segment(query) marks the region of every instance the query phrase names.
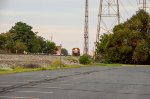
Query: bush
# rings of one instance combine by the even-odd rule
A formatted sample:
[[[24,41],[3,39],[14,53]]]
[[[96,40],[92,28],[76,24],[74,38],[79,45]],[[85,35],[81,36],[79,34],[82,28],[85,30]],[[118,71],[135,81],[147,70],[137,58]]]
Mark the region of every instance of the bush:
[[[80,64],[82,64],[86,65],[87,64],[91,64],[91,57],[88,55],[84,55],[80,56],[79,60]]]
[[[58,59],[54,59],[56,60],[53,60],[52,65],[53,66],[60,66],[60,61]]]
[[[60,67],[60,60],[56,59],[54,59],[51,65],[51,66],[56,67]],[[63,59],[61,62],[61,66],[64,67],[66,65],[63,63]]]

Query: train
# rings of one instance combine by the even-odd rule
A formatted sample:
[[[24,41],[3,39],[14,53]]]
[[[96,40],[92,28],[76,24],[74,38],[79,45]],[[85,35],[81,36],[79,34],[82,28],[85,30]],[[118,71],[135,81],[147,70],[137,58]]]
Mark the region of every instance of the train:
[[[72,51],[72,56],[80,56],[80,49],[78,48],[73,48]]]

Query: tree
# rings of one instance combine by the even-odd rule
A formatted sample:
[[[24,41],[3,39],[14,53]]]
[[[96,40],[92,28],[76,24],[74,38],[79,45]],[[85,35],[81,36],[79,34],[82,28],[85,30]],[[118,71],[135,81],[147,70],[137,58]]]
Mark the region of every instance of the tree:
[[[46,42],[44,38],[39,36],[38,37],[39,43],[41,47],[39,51],[43,53],[46,48]]]
[[[33,42],[37,42],[35,40],[36,34],[32,31],[32,27],[26,24],[27,23],[19,22],[18,22],[14,25],[16,26],[14,26],[9,30],[10,34],[11,32],[12,38],[14,41],[18,41],[22,42],[27,46],[27,50],[30,52],[35,52],[33,51],[38,52],[35,50],[31,48],[35,48],[33,47],[37,45],[33,45],[36,44]]]
[[[139,41],[137,45],[133,54],[133,59],[135,63],[144,64],[146,64],[144,63],[148,61],[149,53],[150,50],[147,43],[144,39],[143,39]]]
[[[21,40],[19,41],[28,43],[28,40],[29,42],[32,38],[33,36],[34,38],[35,34],[32,30],[32,27],[26,24],[27,23],[19,22],[18,22],[14,25],[16,26],[14,26],[8,31],[11,33],[14,40]]]
[[[3,35],[5,34],[0,34],[0,49],[3,49],[4,45],[5,44],[7,40],[6,36]]]
[[[68,55],[68,53],[67,49],[63,48],[62,47],[61,52],[62,54],[66,56]]]
[[[148,61],[150,58],[150,17],[148,13],[143,10],[139,10],[138,12],[125,22],[114,27],[113,32],[112,34],[104,34],[102,35],[100,40],[98,44],[97,42],[96,51],[97,55],[96,56],[98,61],[104,60],[108,60],[115,63],[125,63],[144,64],[150,64],[150,62]]]
[[[21,22],[17,22],[9,31],[10,32],[0,34],[0,50],[4,50],[8,52],[9,53],[16,53],[16,49],[18,52],[18,53],[22,53],[23,50],[24,52],[24,50],[30,53],[40,53],[44,52],[47,53],[47,51],[50,51],[50,53],[54,53],[56,50],[57,49],[55,43],[53,42],[47,41],[42,37],[37,35],[37,33],[35,33],[32,31],[32,27],[28,25],[25,23]]]
[[[54,54],[56,52],[57,48],[54,42],[46,41],[46,50],[48,54]]]
[[[13,51],[14,43],[16,42],[12,39],[12,35],[8,32],[3,34],[5,36],[6,40],[6,42],[1,46],[3,46],[3,50],[4,50],[8,53],[12,53]]]
[[[27,50],[27,46],[23,43],[19,41],[16,41],[14,45],[14,52],[13,50],[14,54],[17,50],[17,53],[22,53]]]
[[[40,42],[38,38],[37,37],[33,37],[32,40],[31,39],[28,43],[28,51],[32,53],[36,53],[40,52],[41,48]]]

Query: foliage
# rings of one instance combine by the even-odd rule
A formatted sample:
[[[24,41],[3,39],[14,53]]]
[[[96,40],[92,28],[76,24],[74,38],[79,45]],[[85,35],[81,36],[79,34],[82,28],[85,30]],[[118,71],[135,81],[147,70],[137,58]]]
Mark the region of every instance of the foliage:
[[[0,38],[0,49],[2,49],[3,48],[5,43],[6,43],[6,38],[3,33],[2,35],[1,33]]]
[[[54,42],[46,41],[46,48],[47,52],[52,54],[56,52],[57,48]]]
[[[63,66],[58,68],[58,66],[52,66],[42,67],[44,66],[40,67],[30,68],[25,68],[21,66],[12,66],[12,68],[10,69],[1,69],[0,67],[0,75],[3,74],[17,73],[24,72],[30,72],[44,70],[50,70],[63,69],[77,68],[83,67],[83,65],[61,65]]]
[[[85,55],[80,56],[79,60],[80,64],[85,64],[83,65],[91,64],[91,57],[89,55],[83,54]]]
[[[139,64],[150,64],[149,60],[150,58],[150,17],[148,13],[143,10],[139,10],[138,12],[125,22],[114,27],[113,32],[112,34],[104,34],[102,35],[100,40],[98,44],[97,42],[96,54],[97,53],[96,59],[99,61],[106,60],[108,60],[114,63],[118,63]]]
[[[17,53],[23,53],[26,49],[27,51],[27,48],[25,44],[19,41],[16,41],[14,45],[14,51],[13,51],[14,53],[16,49]]]
[[[133,60],[137,63],[143,63],[143,65],[145,61],[148,61],[149,55],[149,48],[147,42],[144,40],[143,40],[139,41],[139,43],[137,45],[133,54]]]
[[[60,66],[60,61],[57,59],[55,59],[54,61],[53,59],[52,66],[57,66],[55,67]]]
[[[25,51],[31,53],[40,53],[44,52],[46,53],[49,51],[47,50],[52,50],[48,53],[53,53],[57,50],[56,47],[55,43],[53,42],[48,41],[44,39],[44,38],[37,35],[37,33],[35,33],[32,31],[32,27],[28,25],[25,23],[21,22],[17,22],[9,31],[10,32],[5,33],[1,33],[0,36],[0,50],[3,50],[7,52],[8,53],[14,53],[18,52],[19,53],[23,53]]]
[[[53,67],[57,67],[55,68],[59,67],[60,69],[60,60],[58,59],[54,59],[52,62],[51,66]],[[64,67],[65,65],[63,61],[61,59],[61,67]]]

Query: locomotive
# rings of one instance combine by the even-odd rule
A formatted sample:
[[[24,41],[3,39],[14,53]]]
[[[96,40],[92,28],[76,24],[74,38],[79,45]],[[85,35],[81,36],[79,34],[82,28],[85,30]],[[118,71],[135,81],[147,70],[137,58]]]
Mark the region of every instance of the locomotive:
[[[73,48],[72,51],[72,56],[80,56],[80,49],[78,48]]]

